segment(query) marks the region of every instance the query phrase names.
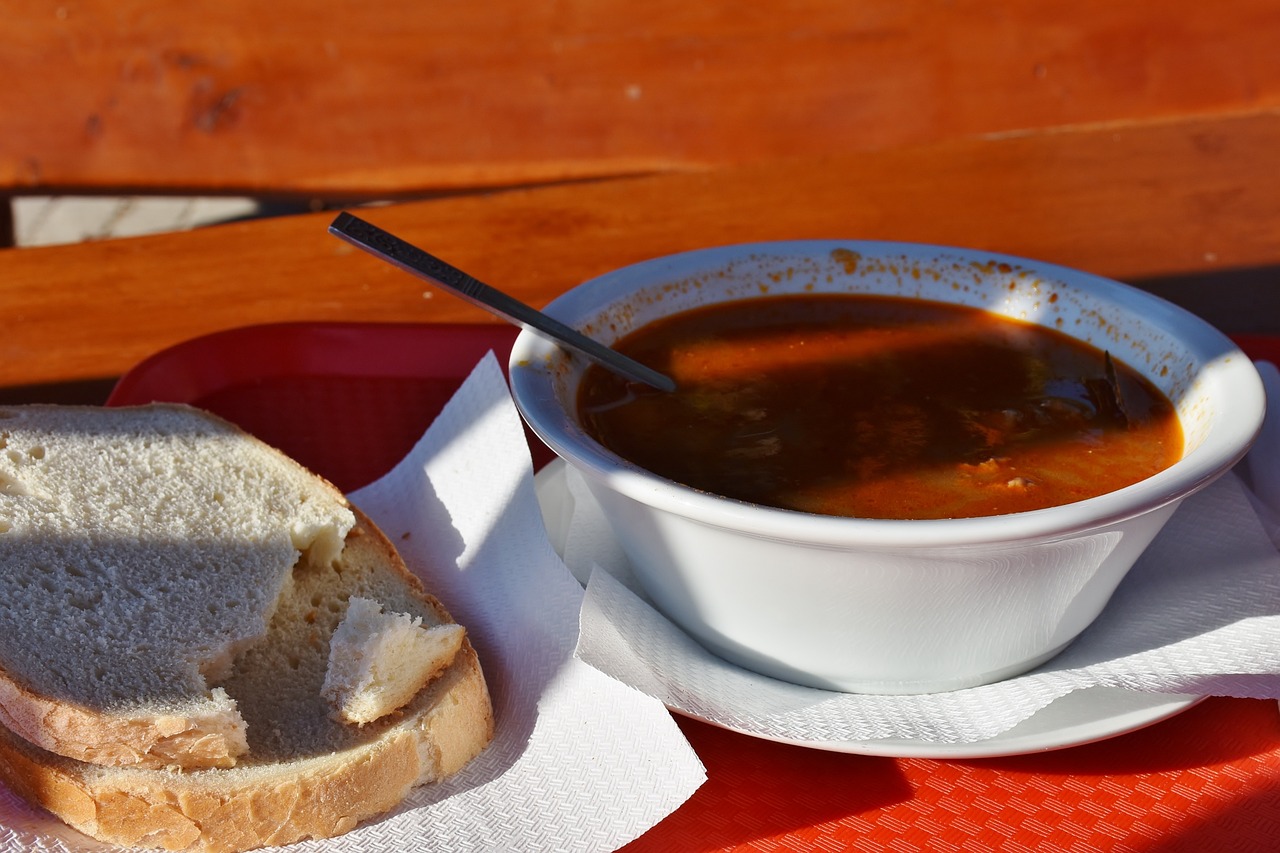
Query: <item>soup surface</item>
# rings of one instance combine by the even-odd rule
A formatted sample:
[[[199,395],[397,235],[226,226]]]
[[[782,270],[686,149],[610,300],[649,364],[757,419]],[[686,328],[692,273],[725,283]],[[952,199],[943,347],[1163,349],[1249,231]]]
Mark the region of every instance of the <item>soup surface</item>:
[[[655,321],[614,344],[617,349],[673,377],[678,391],[662,393],[591,366],[580,388],[577,413],[588,432],[612,452],[668,479],[730,498],[803,512],[870,518],[937,518],[1000,515],[1073,502],[1133,484],[1174,463],[1182,454],[1182,432],[1172,405],[1148,380],[1106,354],[1055,331],[961,306],[888,297],[818,294],[773,297],[702,307]]]

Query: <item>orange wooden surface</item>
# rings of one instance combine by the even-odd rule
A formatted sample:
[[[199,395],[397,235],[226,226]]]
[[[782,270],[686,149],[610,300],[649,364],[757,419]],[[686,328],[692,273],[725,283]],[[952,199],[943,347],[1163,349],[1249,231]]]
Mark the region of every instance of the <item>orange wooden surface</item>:
[[[592,275],[645,258],[708,245],[783,238],[879,238],[972,246],[1048,260],[1128,280],[1179,272],[1208,273],[1280,264],[1280,112],[1228,120],[1171,122],[1123,129],[1095,128],[955,142],[869,154],[758,164],[700,174],[611,180],[373,208],[366,217],[537,306]],[[492,318],[327,235],[330,213],[210,227],[194,232],[77,245],[0,251],[0,387],[115,376],[159,348],[217,329],[279,320],[472,321]],[[1252,290],[1234,307],[1221,289],[1204,289],[1206,310],[1222,312],[1228,331],[1280,331],[1278,282]]]
[[[144,0],[65,0],[57,3],[7,3],[0,24],[0,179],[0,186],[26,191],[88,189],[387,195],[755,162],[780,157],[829,155],[1016,131],[1263,111],[1280,106],[1280,5],[1271,0],[1128,2],[1069,0],[772,0],[760,3],[576,0],[553,3],[303,0],[155,3]]]

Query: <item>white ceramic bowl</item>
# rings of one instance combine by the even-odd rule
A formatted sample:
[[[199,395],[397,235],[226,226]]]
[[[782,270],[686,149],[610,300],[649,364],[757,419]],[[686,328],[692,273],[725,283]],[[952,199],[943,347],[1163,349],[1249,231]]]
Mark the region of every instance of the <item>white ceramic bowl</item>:
[[[1185,497],[1215,480],[1243,456],[1261,426],[1264,393],[1253,363],[1216,329],[1176,306],[1128,286],[1053,265],[977,251],[896,243],[807,241],[722,247],[669,256],[614,271],[571,290],[548,306],[547,312],[607,344],[658,317],[707,303],[810,291],[897,295],[969,305],[1052,327],[1108,351],[1151,379],[1176,404],[1187,446],[1181,462],[1128,488],[1072,504],[1004,516],[935,520],[875,520],[829,517],[763,507],[702,493],[646,472],[606,450],[585,433],[575,419],[575,396],[585,363],[539,335],[521,332],[510,358],[515,403],[535,433],[585,478],[645,589],[664,613],[713,652],[746,668],[781,679],[833,690],[887,693],[935,692],[996,681],[1028,670],[1054,656],[1096,618],[1125,574]]]

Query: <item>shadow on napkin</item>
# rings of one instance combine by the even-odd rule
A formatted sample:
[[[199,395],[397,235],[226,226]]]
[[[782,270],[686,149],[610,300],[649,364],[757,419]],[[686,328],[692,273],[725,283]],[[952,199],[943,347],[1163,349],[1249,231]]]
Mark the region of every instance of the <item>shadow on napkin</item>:
[[[493,705],[495,733],[493,742],[457,774],[430,785],[414,787],[397,808],[366,823],[374,825],[498,780],[515,765],[531,738],[537,715],[535,702],[558,667],[568,661],[568,651],[563,649],[533,664],[526,660],[513,659],[501,645],[493,641],[483,612],[455,590],[466,551],[474,553],[469,561],[482,566],[494,561],[489,535],[468,545],[445,502],[441,499],[428,477],[413,473],[399,473],[394,469],[387,477],[356,494],[353,500],[372,516],[394,542],[404,561],[432,595],[438,596],[452,617],[467,628],[467,637],[477,651]],[[434,448],[408,456],[417,472],[430,468],[441,451]],[[557,647],[535,633],[529,636],[529,647],[544,651]],[[514,499],[513,494],[496,511],[504,515]],[[511,626],[512,630],[525,630],[525,626]]]
[[[395,816],[349,836],[354,849],[371,849],[364,842],[378,842],[382,849],[403,849],[394,842],[412,835],[414,850],[545,850],[549,839],[559,851],[614,849],[641,835],[686,800],[706,778],[703,767],[661,703],[629,689],[572,657],[583,591],[550,545],[537,499],[528,446],[499,365],[491,355],[483,359],[408,456],[386,476],[352,496],[396,542],[410,568],[429,578],[427,584],[474,639],[490,688],[496,717],[495,737],[489,748],[452,778],[415,790]]]

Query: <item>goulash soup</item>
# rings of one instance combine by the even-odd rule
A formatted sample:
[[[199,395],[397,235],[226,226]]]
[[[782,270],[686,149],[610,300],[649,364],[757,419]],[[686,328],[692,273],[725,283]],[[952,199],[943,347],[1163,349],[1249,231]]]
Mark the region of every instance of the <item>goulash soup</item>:
[[[612,452],[656,474],[691,487],[742,501],[805,512],[867,518],[927,519],[999,515],[1073,502],[1115,490],[1150,476],[1178,460],[1184,440],[1173,406],[1147,379],[1109,355],[1056,331],[968,307],[889,297],[815,294],[764,298],[702,307],[656,321],[617,341],[615,348],[671,376],[679,387],[675,393],[658,392],[592,365],[581,386],[577,411],[587,431]]]

